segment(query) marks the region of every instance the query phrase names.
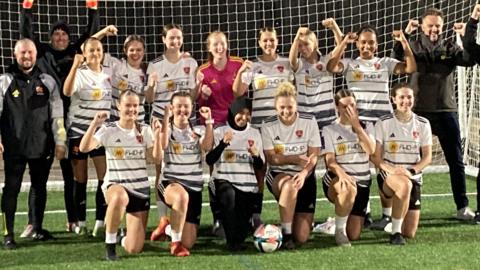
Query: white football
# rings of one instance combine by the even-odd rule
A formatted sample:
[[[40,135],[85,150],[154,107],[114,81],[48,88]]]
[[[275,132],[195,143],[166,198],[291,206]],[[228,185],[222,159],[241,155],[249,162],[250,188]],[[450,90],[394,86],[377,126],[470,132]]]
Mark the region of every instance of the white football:
[[[261,252],[269,253],[279,249],[282,243],[282,233],[280,228],[274,225],[269,224],[265,225],[262,224],[254,233],[254,244],[257,249]]]

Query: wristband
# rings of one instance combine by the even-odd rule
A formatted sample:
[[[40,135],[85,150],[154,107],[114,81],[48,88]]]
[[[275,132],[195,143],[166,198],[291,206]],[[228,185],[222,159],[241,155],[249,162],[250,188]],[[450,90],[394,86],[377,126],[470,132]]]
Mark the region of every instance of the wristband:
[[[23,7],[24,9],[28,9],[32,8],[33,4],[33,0],[24,0],[23,3]]]
[[[98,4],[98,0],[86,0],[86,6],[89,8],[97,8]]]
[[[209,119],[205,121],[205,123],[206,125],[211,124],[213,125],[214,123],[214,119]]]

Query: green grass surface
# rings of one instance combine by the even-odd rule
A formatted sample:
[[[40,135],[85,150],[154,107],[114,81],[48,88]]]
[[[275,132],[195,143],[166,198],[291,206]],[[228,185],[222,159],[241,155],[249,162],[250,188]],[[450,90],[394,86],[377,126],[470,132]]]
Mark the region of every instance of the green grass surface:
[[[25,240],[18,237],[26,221],[26,215],[17,215],[16,223],[18,249],[11,251],[0,250],[0,268],[21,269],[204,269],[383,269],[480,269],[480,226],[454,220],[455,207],[452,196],[423,197],[421,221],[416,239],[409,240],[406,246],[401,247],[388,245],[388,234],[378,231],[364,230],[360,241],[353,242],[353,248],[337,248],[333,236],[314,233],[308,243],[295,251],[278,251],[271,254],[262,254],[256,251],[250,238],[249,250],[233,255],[226,252],[223,240],[210,236],[211,213],[208,207],[203,207],[201,227],[197,244],[191,251],[192,255],[186,258],[175,258],[169,255],[167,243],[146,241],[144,252],[138,255],[128,255],[118,246],[117,250],[121,260],[113,263],[104,261],[104,244],[102,238],[87,238],[64,232],[65,224],[65,213],[48,213],[45,218],[44,227],[53,232],[57,240],[46,242],[35,242],[29,239]],[[451,193],[448,176],[443,174],[428,174],[424,180],[423,194],[438,194]],[[320,222],[333,214],[333,206],[325,201],[319,201],[317,206],[315,217]],[[268,223],[278,223],[278,213],[276,204],[264,204],[262,218]],[[46,211],[63,209],[63,195],[59,192],[50,192]],[[156,225],[157,217],[156,209],[151,209],[150,214],[148,235]],[[19,198],[18,212],[26,212],[26,194],[22,193]],[[372,199],[372,212],[377,219],[380,215],[379,199]],[[473,193],[475,185],[473,178],[468,178],[467,183],[468,191]],[[88,212],[90,228],[94,222],[94,213]],[[89,206],[93,207],[95,195],[89,194]],[[372,188],[371,196],[377,196],[376,183]],[[475,206],[475,196],[470,196],[471,206]],[[319,184],[319,198],[324,198]],[[272,199],[271,195],[267,192],[266,200]],[[207,201],[207,192],[204,192],[204,201]]]

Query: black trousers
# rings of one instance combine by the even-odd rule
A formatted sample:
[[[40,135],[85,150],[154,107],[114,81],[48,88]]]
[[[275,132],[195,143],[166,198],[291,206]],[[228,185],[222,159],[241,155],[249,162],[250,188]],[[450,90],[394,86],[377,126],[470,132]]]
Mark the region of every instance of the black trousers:
[[[460,130],[457,112],[438,112],[432,113],[416,112],[417,114],[426,118],[431,122],[432,133],[438,137],[441,146],[449,168],[451,185],[453,195],[457,210],[465,207],[469,205],[468,196],[467,198],[466,191],[465,166],[463,160],[463,155],[461,143]]]
[[[219,180],[215,180],[215,191],[222,221],[226,237],[227,245],[234,245],[243,243],[251,229],[250,219],[253,212],[255,193],[242,191],[234,187],[230,182]]]
[[[74,178],[72,165],[71,160],[67,159],[61,159],[60,163],[62,174],[64,181],[64,199],[65,207],[67,215],[67,219],[69,223],[73,223],[78,221],[75,210],[74,205]],[[32,214],[32,210],[29,206],[28,213],[28,224],[32,224],[33,220]],[[32,187],[30,189],[28,199],[28,205],[30,205],[30,201],[35,198],[31,197],[35,194],[31,192]]]
[[[31,159],[21,158],[14,158],[4,157],[4,161],[5,183],[1,200],[1,208],[5,218],[4,228],[9,235],[13,234],[14,230],[14,224],[15,214],[17,207],[17,200],[26,166],[28,163],[31,182],[31,186],[29,198],[29,209],[31,209],[31,222],[35,231],[41,230],[43,221],[47,197],[46,185],[53,160],[53,156],[46,158]]]

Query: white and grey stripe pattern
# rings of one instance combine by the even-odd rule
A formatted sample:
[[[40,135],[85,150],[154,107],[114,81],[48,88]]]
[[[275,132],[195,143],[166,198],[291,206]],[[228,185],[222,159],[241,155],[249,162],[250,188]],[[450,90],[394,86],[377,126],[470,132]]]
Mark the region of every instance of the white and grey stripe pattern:
[[[320,134],[316,120],[312,115],[304,114],[299,113],[294,123],[290,126],[286,126],[279,120],[277,116],[267,119],[264,123],[262,129],[262,139],[264,150],[272,150],[277,154],[281,154],[286,156],[291,155],[307,155],[309,147],[317,147],[321,148]],[[269,164],[269,170],[278,173],[282,172],[290,175],[294,175],[302,170],[303,168],[297,165],[275,165]]]
[[[107,164],[107,172],[104,180],[105,182],[102,188],[106,189],[110,185],[117,184],[122,186],[135,196],[142,198],[150,198],[150,185],[147,172],[146,156],[149,148],[153,147],[154,139],[150,126],[144,124],[140,126],[141,133],[136,128],[132,129],[124,129],[119,126],[118,122],[113,122],[104,125],[97,131],[94,137],[101,145],[105,147]]]
[[[276,111],[274,105],[274,97],[279,84],[285,81],[293,82],[294,77],[290,65],[288,58],[278,56],[276,60],[269,62],[265,62],[258,58],[253,64],[251,70],[248,70],[242,74],[242,83],[249,85],[252,84],[252,117],[251,124],[257,127],[261,126],[262,121],[269,117],[276,115]]]
[[[395,67],[400,61],[392,58],[386,57],[381,58],[375,57],[369,60],[362,59],[359,57],[356,59],[341,59],[344,67],[343,72],[349,89],[353,91],[356,97],[359,116],[360,120],[365,121],[376,121],[381,116],[390,113],[392,113],[393,109],[390,102],[389,93],[389,84],[390,76],[393,72]]]
[[[192,91],[195,87],[195,72],[198,66],[197,62],[192,57],[182,58],[176,63],[171,63],[163,56],[162,56],[149,63],[147,70],[147,74],[150,76],[153,72],[157,72],[159,79],[155,91],[155,97],[152,109],[152,116],[159,119],[163,119],[165,105],[169,104],[173,93],[180,91]],[[194,120],[195,115],[193,114],[191,120]]]
[[[360,145],[358,137],[352,130],[351,126],[346,126],[341,124],[337,121],[327,126],[322,131],[322,135],[324,139],[325,148],[322,152],[323,154],[330,153],[334,153],[335,155],[336,161],[347,174],[355,178],[358,185],[368,185],[371,181],[369,162],[369,156]],[[374,131],[371,123],[367,123],[365,131],[373,141],[374,138]]]
[[[254,171],[252,158],[247,149],[250,145],[254,146],[258,149],[262,159],[264,160],[263,153],[263,149],[260,132],[248,124],[247,128],[243,131],[233,130],[229,125],[218,127],[215,131],[215,144],[218,145],[223,138],[225,133],[230,130],[233,132],[233,138],[229,145],[224,150],[219,160],[215,163],[212,178],[216,180],[222,180],[230,182],[237,188],[245,192],[258,192],[258,186]]]
[[[204,127],[180,129],[173,126],[170,130],[168,147],[164,151],[164,164],[160,178],[160,181],[171,181],[176,182],[193,191],[201,191],[203,187],[203,182],[202,153],[200,145],[200,136],[204,131]]]
[[[68,134],[69,138],[77,138],[83,136],[92,120],[93,120],[97,112],[103,111],[110,115],[112,100],[111,91],[111,69],[106,66],[103,67],[101,72],[98,73],[93,71],[84,65],[77,70],[76,74],[73,93],[71,97],[71,103],[68,117],[69,121],[68,125],[69,127]]]
[[[326,65],[328,62],[328,57],[321,56],[318,62],[314,64],[310,63],[303,58],[299,58],[299,66],[297,71],[295,74],[295,79],[298,92],[297,100],[298,102],[298,111],[302,113],[306,113],[314,115],[320,129],[336,120],[336,113],[333,95],[333,75],[326,70]]]
[[[391,165],[407,168],[411,167],[416,164],[421,160],[421,150],[422,146],[432,145],[432,137],[430,124],[427,119],[414,114],[411,120],[407,123],[400,122],[393,114],[389,114],[380,118],[375,127],[375,136],[378,143],[382,144],[383,150],[383,158],[385,162]],[[422,179],[421,172],[412,177],[411,179],[421,184]]]
[[[126,59],[118,59],[107,53],[104,56],[104,63],[112,68],[112,103],[111,120],[115,121],[119,120],[119,113],[117,105],[118,99],[121,93],[126,90],[130,90],[134,92],[138,95],[140,100],[138,110],[138,121],[143,123],[145,118],[145,108],[144,110],[145,99],[146,75],[142,69],[135,69],[129,65]]]

